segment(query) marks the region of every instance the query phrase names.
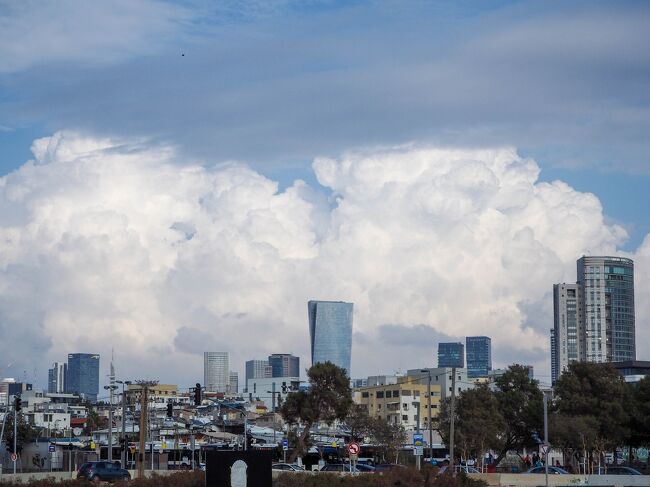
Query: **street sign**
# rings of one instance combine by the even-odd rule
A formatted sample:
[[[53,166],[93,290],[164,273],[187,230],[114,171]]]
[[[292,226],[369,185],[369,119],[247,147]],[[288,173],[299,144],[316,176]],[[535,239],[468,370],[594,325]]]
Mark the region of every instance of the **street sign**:
[[[550,446],[549,444],[542,444],[541,447],[542,454],[546,455],[548,453]]]
[[[414,455],[417,456],[423,456],[423,446],[415,446],[414,449]]]
[[[282,449],[287,452],[289,444],[288,439],[283,439],[282,442]]]
[[[55,446],[54,444],[50,444],[48,448],[49,452],[55,452]]]
[[[424,444],[424,435],[420,433],[414,433],[413,436],[413,440],[414,446],[423,446]]]
[[[14,464],[17,460],[17,456],[16,453],[12,453],[11,455],[11,459]]]
[[[351,442],[353,443],[348,444],[347,447],[347,451],[349,455],[358,455],[360,451],[360,445],[357,443]]]

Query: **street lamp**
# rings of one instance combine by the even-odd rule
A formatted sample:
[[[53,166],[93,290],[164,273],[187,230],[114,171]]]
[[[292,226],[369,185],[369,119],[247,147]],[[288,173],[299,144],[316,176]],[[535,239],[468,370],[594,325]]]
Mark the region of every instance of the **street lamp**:
[[[115,384],[111,384],[103,387],[105,390],[109,390],[109,426],[108,431],[108,461],[112,463],[112,455],[113,423],[113,391],[118,388]]]
[[[272,391],[268,391],[266,392],[272,394],[272,403],[273,425],[273,441],[275,446],[277,446],[276,439],[276,413],[275,409],[276,403],[276,393],[278,396],[278,403],[280,402],[281,392],[279,391],[275,391],[275,383],[276,382],[272,383]]]
[[[428,420],[429,438],[430,458],[433,458],[432,425],[432,420],[431,389],[431,371],[428,369],[421,369],[420,373],[427,373],[428,377],[428,385],[427,389],[428,403]]]
[[[128,386],[132,384],[132,381],[126,381],[116,380],[115,382],[122,385],[122,417],[121,442],[121,460],[122,468],[126,468],[126,438],[125,427],[126,405],[125,386]]]

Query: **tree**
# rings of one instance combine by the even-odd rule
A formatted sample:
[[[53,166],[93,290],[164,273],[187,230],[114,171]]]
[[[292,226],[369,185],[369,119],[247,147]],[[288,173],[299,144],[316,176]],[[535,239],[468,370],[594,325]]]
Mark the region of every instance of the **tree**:
[[[631,446],[637,447],[650,445],[650,376],[646,376],[637,383],[631,385],[631,394],[633,401],[632,413],[630,415],[630,422],[629,426],[631,433],[630,442]]]
[[[406,433],[402,424],[392,423],[380,417],[371,419],[370,428],[370,435],[373,439],[375,443],[381,445],[383,450],[384,460],[395,458],[395,463],[397,463],[397,456],[400,450],[406,442]]]
[[[363,438],[372,434],[373,420],[369,415],[367,407],[363,405],[353,404],[345,420],[345,425],[350,429],[350,436],[352,440],[356,440],[363,441]]]
[[[553,446],[562,450],[565,460],[575,466],[581,457],[595,448],[598,436],[598,420],[592,416],[570,416],[566,414],[555,412],[549,418],[549,437]]]
[[[503,445],[501,437],[505,429],[505,421],[501,413],[496,396],[485,384],[481,386],[461,392],[455,403],[455,442],[464,458],[474,457],[482,458],[485,451],[492,449],[500,451]],[[450,400],[448,399],[442,403],[437,427],[444,442],[449,445],[450,419]]]
[[[20,454],[25,444],[34,441],[39,435],[39,431],[31,426],[29,423],[19,418],[17,429],[16,453]],[[7,451],[13,452],[14,438],[14,417],[13,414],[7,417],[4,434],[4,439]]]
[[[534,447],[538,446],[543,430],[543,395],[536,380],[530,378],[528,368],[520,365],[512,365],[504,374],[496,379],[495,384],[497,388],[495,395],[501,415],[504,420],[504,428],[500,437],[502,442],[500,451],[496,461],[497,465],[508,451]]]
[[[289,393],[284,403],[279,410],[285,422],[291,425],[302,425],[302,433],[296,436],[296,448],[291,455],[291,462],[299,455],[304,454],[307,448],[311,429],[314,424],[321,422],[330,424],[337,420],[345,419],[352,404],[352,397],[349,385],[349,379],[345,370],[329,362],[319,363],[312,366],[307,372],[310,385],[308,390]]]
[[[630,415],[628,411],[633,405],[632,392],[618,372],[610,364],[599,364],[583,362],[573,362],[557,381],[555,389],[556,397],[555,407],[558,413],[566,416],[568,421],[574,421],[579,418],[591,425],[597,435],[590,450],[601,456],[605,451],[627,444],[630,439]],[[572,443],[577,444],[578,440],[574,439]]]

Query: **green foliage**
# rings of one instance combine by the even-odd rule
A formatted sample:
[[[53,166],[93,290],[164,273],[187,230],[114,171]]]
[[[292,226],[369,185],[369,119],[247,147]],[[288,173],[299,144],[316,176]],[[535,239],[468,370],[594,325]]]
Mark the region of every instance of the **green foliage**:
[[[500,451],[503,446],[501,436],[505,430],[505,421],[500,410],[496,396],[485,384],[473,389],[463,391],[456,400],[455,409],[455,444],[464,458],[474,457],[482,458],[484,452],[490,449]],[[443,401],[438,419],[438,428],[444,442],[448,445],[450,426],[450,399]]]
[[[499,410],[504,421],[504,426],[501,438],[503,442],[497,464],[508,450],[519,450],[536,447],[538,443],[536,438],[542,438],[543,426],[543,395],[539,388],[537,381],[529,377],[527,368],[520,365],[512,365],[502,376],[496,379],[495,383],[497,388],[496,396]]]
[[[399,450],[406,442],[406,432],[401,424],[390,423],[386,420],[382,418],[372,418],[370,425],[370,435],[373,439],[373,443],[383,446],[384,461],[396,461]]]
[[[607,448],[612,448],[624,444],[630,435],[629,423],[630,417],[628,410],[632,403],[632,392],[617,371],[609,365],[605,364],[584,363],[575,362],[570,365],[557,381],[555,389],[556,397],[555,407],[560,416],[556,421],[560,424],[570,422],[579,418],[596,436],[591,447],[601,451]],[[563,431],[570,431],[573,427],[569,426]],[[575,438],[573,444],[579,443]]]
[[[633,386],[631,391],[632,397],[632,414],[630,414],[630,428],[631,434],[630,443],[634,446],[646,446],[650,445],[650,376],[647,376]]]
[[[290,460],[306,452],[311,427],[316,423],[323,422],[330,424],[336,420],[345,420],[352,405],[352,397],[349,385],[349,378],[345,370],[330,362],[316,363],[308,371],[308,377],[310,384],[309,390],[290,393],[280,408],[280,412],[285,422],[291,425],[303,424],[302,434],[296,436],[296,449],[292,452]]]
[[[19,454],[22,450],[24,445],[35,440],[39,435],[39,431],[26,422],[20,417],[17,428],[17,436],[16,449]],[[8,451],[13,451],[14,433],[14,417],[13,414],[7,417],[4,432],[4,439]]]
[[[370,436],[372,429],[373,419],[369,416],[367,407],[363,405],[353,404],[351,407],[345,420],[345,424],[350,428],[350,435],[352,439],[362,441],[365,437]]]
[[[155,475],[150,478],[140,479],[135,479],[128,482],[117,482],[113,485],[124,487],[205,487],[205,473],[200,471],[193,471],[191,472],[180,472],[164,476]],[[23,482],[0,481],[0,487],[18,487],[22,486],[37,487],[78,487],[94,485],[94,484],[85,480],[73,480],[71,479],[58,481],[52,478],[48,479],[38,480],[23,483]]]

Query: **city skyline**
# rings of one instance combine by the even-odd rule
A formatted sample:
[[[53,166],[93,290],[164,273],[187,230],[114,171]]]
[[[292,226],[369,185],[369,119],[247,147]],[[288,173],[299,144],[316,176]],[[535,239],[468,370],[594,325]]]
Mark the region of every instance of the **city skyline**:
[[[303,374],[312,354],[304,304],[315,297],[355,302],[351,351],[353,375],[391,374],[415,365],[436,366],[432,343],[462,341],[468,336],[491,336],[494,368],[514,363],[532,364],[543,382],[551,382],[549,329],[553,326],[553,283],[574,283],[576,258],[609,255],[635,260],[636,357],[650,357],[650,193],[648,72],[640,68],[650,57],[650,4],[643,2],[536,2],[532,0],[488,2],[218,2],[213,5],[177,0],[119,1],[120,7],[69,0],[38,7],[30,3],[4,11],[0,41],[0,357],[0,376],[47,386],[47,371],[70,352],[85,350],[107,357],[114,348],[118,376],[131,379],[165,377],[186,387],[203,380],[203,351],[228,350],[243,387],[244,361],[287,350],[302,358]],[[100,363],[100,381],[108,375],[108,363]]]

